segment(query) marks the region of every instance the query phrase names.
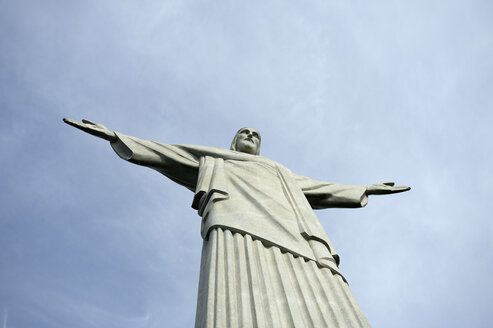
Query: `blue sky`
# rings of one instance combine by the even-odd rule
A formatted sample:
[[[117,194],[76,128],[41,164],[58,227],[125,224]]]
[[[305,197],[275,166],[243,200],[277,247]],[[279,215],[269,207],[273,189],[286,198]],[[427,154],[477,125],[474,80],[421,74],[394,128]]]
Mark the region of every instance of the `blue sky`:
[[[105,124],[109,129],[146,139],[177,144],[199,144],[228,148],[235,131],[242,126],[256,127],[262,134],[262,155],[283,163],[296,173],[327,181],[358,185],[390,180],[413,187],[409,193],[387,196],[373,196],[365,209],[316,211],[318,216],[341,256],[341,269],[373,327],[489,327],[493,300],[493,227],[491,211],[493,116],[493,4],[489,1],[249,1],[242,4],[231,1],[15,1],[0,1],[0,156],[2,192],[0,196],[0,315],[2,327],[188,327],[193,326],[201,248],[200,219],[190,207],[192,194],[154,171],[121,161],[107,143],[62,124],[61,118],[88,119]]]

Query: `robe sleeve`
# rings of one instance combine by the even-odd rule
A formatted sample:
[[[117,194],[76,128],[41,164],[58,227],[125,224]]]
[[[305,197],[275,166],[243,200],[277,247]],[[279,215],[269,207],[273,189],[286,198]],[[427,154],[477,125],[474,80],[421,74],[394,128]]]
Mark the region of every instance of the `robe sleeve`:
[[[313,209],[336,208],[357,208],[366,206],[369,197],[366,194],[366,186],[348,185],[318,181],[310,178],[294,174],[295,179],[301,188],[305,196]]]
[[[184,147],[180,145],[172,145],[150,141],[128,136],[115,132],[117,137],[117,141],[111,143],[112,148],[121,158],[138,165],[145,166],[156,170],[169,178],[173,181],[184,186],[190,190],[195,191],[197,181],[199,166],[199,155],[195,152],[190,151],[190,146]]]

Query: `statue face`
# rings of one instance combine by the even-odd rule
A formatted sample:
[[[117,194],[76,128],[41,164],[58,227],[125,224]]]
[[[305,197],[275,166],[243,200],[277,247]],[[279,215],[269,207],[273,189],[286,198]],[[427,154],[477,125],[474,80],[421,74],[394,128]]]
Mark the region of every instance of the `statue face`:
[[[260,135],[258,131],[254,129],[246,127],[242,129],[237,133],[236,142],[236,150],[238,151],[255,155],[259,153],[258,151],[260,146]]]

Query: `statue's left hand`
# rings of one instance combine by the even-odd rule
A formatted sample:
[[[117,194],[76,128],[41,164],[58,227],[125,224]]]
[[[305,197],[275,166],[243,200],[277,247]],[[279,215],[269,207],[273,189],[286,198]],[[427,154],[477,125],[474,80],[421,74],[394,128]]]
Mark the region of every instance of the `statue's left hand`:
[[[70,125],[85,132],[98,137],[112,142],[117,140],[115,133],[107,129],[104,125],[97,123],[84,119],[80,122],[72,119],[63,118],[63,121],[69,125]]]
[[[396,193],[403,192],[410,190],[411,188],[407,186],[394,186],[394,182],[385,182],[383,183],[377,183],[367,187],[366,194],[369,195],[379,195]]]

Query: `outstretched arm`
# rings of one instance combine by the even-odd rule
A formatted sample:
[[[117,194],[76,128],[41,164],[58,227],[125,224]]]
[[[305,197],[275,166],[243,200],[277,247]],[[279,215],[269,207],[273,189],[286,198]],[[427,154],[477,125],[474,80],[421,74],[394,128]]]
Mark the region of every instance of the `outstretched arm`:
[[[352,208],[363,207],[367,205],[369,195],[379,195],[403,192],[409,190],[411,187],[403,186],[394,187],[394,183],[390,182],[374,184],[370,186],[358,185],[347,185],[335,183],[322,182],[304,176],[294,175],[304,194],[313,209],[335,208]]]
[[[156,170],[176,182],[193,191],[197,180],[199,163],[199,156],[179,145],[172,145],[145,140],[140,139],[124,135],[117,132],[110,131],[103,125],[85,119],[80,122],[73,120],[64,118],[63,121],[72,126],[85,132],[111,142],[112,148],[121,158],[138,165],[146,166]]]
[[[84,119],[80,122],[72,119],[63,118],[63,121],[68,124],[87,133],[106,140],[112,142],[116,142],[117,138],[114,132],[108,130],[104,125],[97,123]]]

